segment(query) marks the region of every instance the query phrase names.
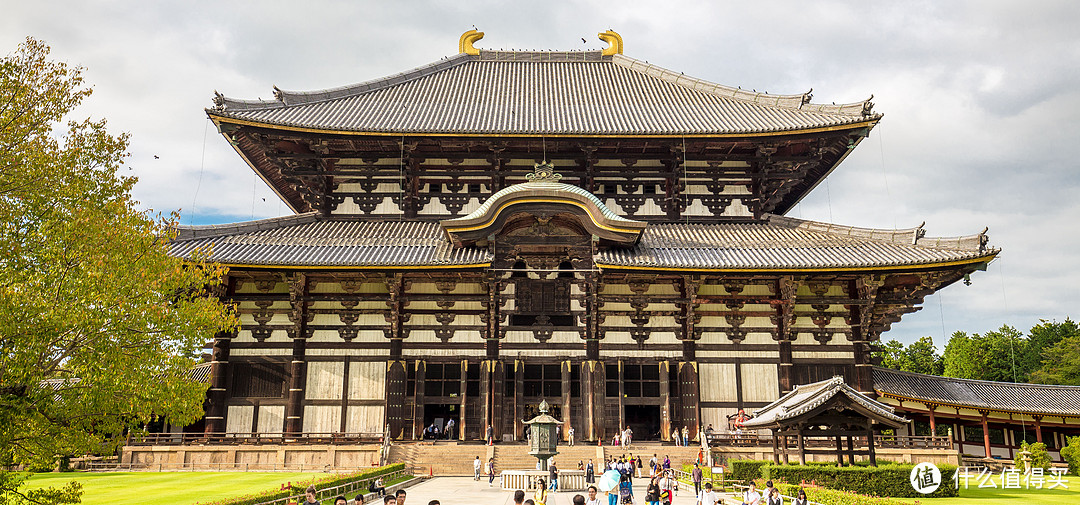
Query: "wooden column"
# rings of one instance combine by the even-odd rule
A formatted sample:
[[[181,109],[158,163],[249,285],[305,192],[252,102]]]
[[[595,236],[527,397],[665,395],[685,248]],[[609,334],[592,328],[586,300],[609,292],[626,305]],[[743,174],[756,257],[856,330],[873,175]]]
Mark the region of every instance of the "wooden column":
[[[988,417],[988,411],[980,411],[981,417],[981,421],[983,433],[983,440],[986,457],[988,458],[992,457],[991,453],[990,438],[989,434]]]
[[[578,439],[592,441],[605,438],[604,410],[606,399],[606,374],[604,362],[593,360],[582,362],[580,379],[583,408],[582,410],[581,433]]]
[[[457,426],[455,428],[456,440],[464,440],[463,434],[466,424],[468,404],[467,406],[468,396],[467,388],[468,384],[468,369],[470,365],[467,359],[462,359],[460,363],[459,400],[459,410],[456,422]]]
[[[404,286],[403,276],[399,273],[385,279],[388,292],[387,304],[389,311],[383,316],[388,325],[383,334],[389,339],[390,349],[387,363],[385,404],[386,422],[389,426],[392,439],[404,439],[407,421],[411,421],[413,428],[413,437],[423,430],[422,421],[422,383],[418,369],[415,385],[416,395],[421,401],[415,403],[415,409],[420,410],[421,428],[417,429],[415,419],[409,419],[405,411],[405,396],[407,388],[407,364],[403,357],[403,339],[401,309],[401,299]]]
[[[842,467],[843,465],[844,467],[843,450],[842,439],[840,435],[836,435],[835,438],[836,449],[837,465]]]
[[[572,425],[571,410],[571,368],[572,364],[569,360],[565,360],[560,363],[561,380],[562,382],[561,387],[562,419],[559,420],[563,422],[561,433],[562,440],[567,441],[569,437],[569,429]]]
[[[785,465],[790,464],[789,459],[789,446],[788,435],[786,431],[781,435],[780,439],[782,448],[783,462]]]
[[[225,422],[227,394],[228,363],[230,351],[231,335],[226,332],[218,332],[215,336],[212,352],[211,371],[211,384],[207,394],[207,405],[205,417],[204,434],[220,434],[225,432]]]
[[[848,461],[851,466],[855,466],[855,453],[853,437],[851,428],[849,428],[847,436],[847,455]]]
[[[406,416],[405,399],[405,394],[407,386],[407,362],[402,359],[393,359],[388,362],[386,376],[386,402],[384,407],[386,412],[386,422],[389,426],[391,439],[401,440],[408,436],[405,432],[407,420],[413,416]]]
[[[794,308],[795,284],[792,276],[781,276],[777,281],[776,292],[779,299],[776,306],[776,329],[775,338],[778,342],[779,353],[778,382],[780,393],[784,394],[791,391],[794,387],[792,347],[790,327]]]
[[[515,435],[515,439],[520,440],[524,440],[523,424],[522,423],[524,415],[524,402],[523,398],[524,380],[524,360],[515,360],[515,386],[514,391],[515,395],[514,400],[515,418],[514,423]]]
[[[617,430],[620,431],[625,428],[625,409],[624,400],[625,396],[624,383],[624,373],[623,360],[618,360],[614,366],[617,366],[617,378],[619,386],[619,389],[617,401],[618,408],[617,421]]]
[[[866,428],[867,436],[868,451],[869,455],[870,462],[872,466],[877,466],[876,460],[875,443],[875,437],[872,425],[872,421],[868,419]]]
[[[806,465],[805,444],[805,426],[799,423],[798,428],[798,440],[797,440],[799,455],[799,465]]]
[[[1043,441],[1041,430],[1041,422],[1042,416],[1032,416],[1034,420],[1034,427],[1036,435],[1036,443],[1042,443]],[[985,414],[984,417],[985,420]]]
[[[929,422],[930,426],[931,436],[936,436],[936,421],[935,414],[936,406],[927,404],[929,415]]]
[[[422,439],[424,431],[427,427],[424,423],[425,384],[426,370],[426,362],[423,360],[418,360],[413,363],[415,367],[414,384],[414,402],[415,408],[412,421],[414,436],[415,439]]]
[[[308,309],[307,295],[309,282],[306,274],[300,273],[291,276],[288,280],[291,311],[289,316],[293,326],[288,329],[289,335],[292,339],[292,353],[290,367],[290,384],[286,407],[285,433],[300,434],[303,430],[303,402],[305,395],[304,389],[306,381],[306,339],[311,333],[307,326],[313,316]]]
[[[780,464],[779,441],[779,430],[773,430],[772,443],[773,454],[773,458],[774,464]]]
[[[505,370],[505,366],[502,360],[489,360],[487,365],[490,369],[490,388],[489,392],[490,404],[490,415],[484,418],[493,425],[493,430],[497,438],[501,440],[501,435],[506,434],[506,426],[504,420]],[[481,437],[484,433],[485,427],[481,425]]]
[[[661,410],[661,419],[660,440],[669,440],[670,434],[672,430],[672,424],[671,407],[672,409],[671,395],[670,370],[671,362],[664,360],[658,363],[659,368],[660,386]]]
[[[696,361],[686,361],[678,363],[679,388],[681,395],[680,401],[681,407],[681,420],[683,425],[689,428],[691,441],[696,436],[700,427],[700,417],[698,396],[699,388],[697,365]],[[692,340],[688,342],[683,342],[693,344]]]

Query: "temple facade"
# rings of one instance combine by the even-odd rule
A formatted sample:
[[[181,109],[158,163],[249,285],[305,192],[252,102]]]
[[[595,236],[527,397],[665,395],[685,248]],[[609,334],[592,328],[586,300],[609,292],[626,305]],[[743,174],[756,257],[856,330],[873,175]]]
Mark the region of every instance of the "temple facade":
[[[460,39],[459,54],[385,78],[312,93],[275,90],[273,101],[237,100],[218,95],[207,114],[240,157],[294,210],[296,215],[228,225],[181,227],[172,243],[172,254],[189,259],[200,253],[231,268],[220,296],[239,309],[241,328],[214,337],[205,422],[196,428],[210,434],[381,435],[388,426],[393,439],[421,439],[426,427],[455,419],[455,438],[482,438],[489,424],[499,440],[521,439],[526,420],[544,399],[581,440],[609,439],[619,427],[631,426],[637,439],[669,439],[672,431],[726,425],[727,415],[767,405],[795,386],[839,376],[858,391],[874,393],[871,347],[903,314],[917,310],[924,297],[983,268],[997,253],[984,234],[934,239],[919,228],[876,230],[784,217],[862,141],[882,117],[868,100],[842,105],[814,104],[811,94],[773,95],[714,84],[622,55],[622,38],[610,31],[599,35],[610,44],[604,51],[536,52],[481,50],[472,45],[484,34],[470,30]]]

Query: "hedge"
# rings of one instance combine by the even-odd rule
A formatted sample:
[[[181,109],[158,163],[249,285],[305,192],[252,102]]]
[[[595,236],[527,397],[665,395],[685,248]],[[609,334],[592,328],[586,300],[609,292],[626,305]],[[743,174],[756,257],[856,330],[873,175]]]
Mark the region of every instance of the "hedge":
[[[951,483],[950,478],[956,470],[955,465],[938,465],[942,478],[941,486],[933,493],[926,495],[920,493],[913,488],[909,481],[910,474],[915,465],[888,463],[876,467],[868,466],[850,466],[844,467],[813,465],[779,465],[767,464],[760,467],[761,478],[792,483],[810,483],[827,488],[880,497],[926,498],[933,497],[953,497],[958,495],[958,491]]]
[[[769,461],[757,460],[729,459],[728,463],[730,470],[730,479],[737,481],[748,481],[762,477],[761,468],[771,463]]]
[[[301,482],[290,482],[288,487],[281,489],[272,489],[257,493],[234,497],[212,502],[200,503],[195,505],[251,505],[299,495],[304,493],[309,485],[313,485],[320,490],[317,498],[324,499],[333,498],[328,495],[324,496],[322,490],[350,483],[374,478],[383,475],[403,470],[406,466],[402,463],[397,463],[359,472],[344,474],[337,474]],[[388,485],[393,483],[383,483]]]
[[[818,486],[781,483],[773,483],[784,495],[796,497],[800,488],[806,492],[808,500],[815,502],[833,505],[918,505],[923,502],[899,498],[869,496],[845,491],[830,489]],[[756,482],[762,487],[764,486],[764,479],[760,479]]]

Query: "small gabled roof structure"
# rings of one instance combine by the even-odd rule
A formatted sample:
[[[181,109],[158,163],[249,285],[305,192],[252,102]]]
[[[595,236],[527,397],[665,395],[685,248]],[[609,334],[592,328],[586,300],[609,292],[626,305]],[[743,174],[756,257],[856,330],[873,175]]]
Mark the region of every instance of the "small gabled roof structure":
[[[828,410],[847,410],[871,420],[875,423],[897,428],[907,424],[908,420],[896,414],[891,406],[879,402],[861,393],[846,383],[842,376],[837,376],[827,380],[805,385],[797,386],[790,392],[774,402],[755,412],[754,417],[742,424],[746,429],[780,428],[794,424],[811,422],[814,418]]]

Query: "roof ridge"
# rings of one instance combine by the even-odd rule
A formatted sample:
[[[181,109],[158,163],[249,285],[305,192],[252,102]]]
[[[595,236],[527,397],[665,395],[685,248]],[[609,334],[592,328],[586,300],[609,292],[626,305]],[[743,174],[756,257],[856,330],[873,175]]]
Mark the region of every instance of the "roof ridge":
[[[824,233],[830,235],[851,237],[888,243],[923,247],[928,248],[985,252],[996,252],[998,248],[987,248],[989,240],[987,233],[988,228],[977,234],[953,237],[925,237],[925,221],[915,228],[894,229],[859,227],[796,218],[774,214],[765,214],[764,219],[770,223]]]
[[[879,113],[873,114],[873,94],[865,100],[843,104],[815,104],[811,102],[813,95],[813,88],[804,93],[787,95],[753,91],[716,83],[702,79],[688,76],[681,72],[674,71],[620,54],[612,55],[612,62],[625,68],[687,88],[721,97],[760,105],[827,114],[869,117],[876,118],[883,116]]]
[[[1036,389],[1061,389],[1080,390],[1080,386],[1026,383],[995,381],[961,378],[948,377],[932,375],[893,369],[877,366],[873,366],[874,371],[881,371],[891,373],[940,381],[960,382],[972,384],[983,384],[1001,386],[1013,386]]]
[[[235,223],[208,225],[177,225],[171,226],[176,234],[171,241],[175,242],[189,240],[211,238],[266,230],[311,223],[316,221],[317,212],[312,212],[283,216]]]

